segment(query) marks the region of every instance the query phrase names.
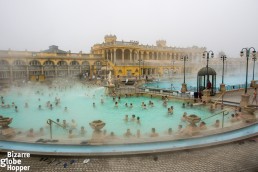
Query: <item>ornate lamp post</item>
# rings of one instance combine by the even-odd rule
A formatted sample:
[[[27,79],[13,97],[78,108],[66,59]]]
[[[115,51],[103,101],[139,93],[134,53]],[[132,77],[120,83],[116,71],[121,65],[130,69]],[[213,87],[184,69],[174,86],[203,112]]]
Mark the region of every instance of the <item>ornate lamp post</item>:
[[[251,50],[253,50],[252,52],[252,56],[255,57],[256,53],[255,48],[252,47],[248,48],[243,48],[240,53],[241,58],[244,54],[244,50],[245,51],[246,59],[247,59],[246,68],[246,75],[245,90],[245,94],[243,94],[241,100],[240,104],[241,106],[245,106],[248,105],[250,96],[251,95],[247,94],[247,88],[248,72],[248,62]]]
[[[206,64],[207,70],[207,83],[205,84],[208,84],[209,80],[208,67],[209,57],[210,59],[209,55],[211,54],[211,58],[215,57],[214,56],[214,54],[212,50],[208,51],[204,51],[203,54],[203,58],[206,58],[207,60],[207,66]]]
[[[224,77],[224,63],[227,57],[225,56],[227,55],[223,55],[222,54],[221,59],[223,63],[222,76],[222,83],[220,85],[220,90],[222,93],[223,94],[226,90],[225,91]]]
[[[209,77],[208,68],[208,64],[210,56],[210,54],[212,59],[214,55],[213,51],[209,50],[211,51],[204,51],[203,54],[203,58],[206,58],[207,60],[207,66],[206,64],[207,70],[207,83],[206,81],[207,88],[204,90],[203,91],[202,101],[203,101],[207,102],[205,103],[210,102],[211,98],[210,97],[210,91],[209,89],[213,87],[210,85]]]
[[[184,62],[184,82],[182,84],[181,92],[184,93],[187,91],[187,84],[185,82],[185,63],[188,59],[188,56],[186,55],[182,57],[181,56],[181,60],[185,61]]]
[[[253,82],[254,82],[254,78],[255,64],[256,59],[257,61],[256,54],[257,53],[255,53],[252,59],[254,61],[253,68]],[[255,83],[253,83],[253,84],[254,84]]]

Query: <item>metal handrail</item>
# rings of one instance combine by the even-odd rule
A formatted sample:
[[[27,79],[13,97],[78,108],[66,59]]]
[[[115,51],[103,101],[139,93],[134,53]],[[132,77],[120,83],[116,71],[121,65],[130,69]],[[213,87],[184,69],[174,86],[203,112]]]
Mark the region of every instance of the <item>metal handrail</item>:
[[[52,141],[52,123],[54,123],[59,126],[63,128],[64,129],[66,129],[64,126],[56,122],[51,119],[48,119],[47,122],[48,125],[50,125],[50,138]]]

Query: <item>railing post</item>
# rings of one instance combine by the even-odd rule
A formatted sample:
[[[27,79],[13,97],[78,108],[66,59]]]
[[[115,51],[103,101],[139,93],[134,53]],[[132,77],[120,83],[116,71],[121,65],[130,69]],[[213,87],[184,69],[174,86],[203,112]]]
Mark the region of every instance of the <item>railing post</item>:
[[[223,115],[222,122],[222,128],[224,128],[224,112],[226,111],[223,111]]]

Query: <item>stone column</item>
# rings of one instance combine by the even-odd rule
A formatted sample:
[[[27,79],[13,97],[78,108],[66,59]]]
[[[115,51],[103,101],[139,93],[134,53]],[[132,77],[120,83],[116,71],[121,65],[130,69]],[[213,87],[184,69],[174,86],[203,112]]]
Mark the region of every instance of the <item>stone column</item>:
[[[69,76],[71,74],[70,71],[70,67],[71,66],[67,65],[67,75]]]
[[[146,52],[146,60],[149,60],[149,52]]]
[[[114,47],[114,63],[116,63],[116,49]]]
[[[134,62],[135,60],[135,63],[138,59],[138,52],[135,52]]]
[[[138,58],[143,60],[143,53],[144,52],[140,51],[140,58]]]
[[[82,72],[81,67],[81,65],[79,65],[79,69],[80,73]]]
[[[44,72],[44,66],[41,66],[41,73],[43,76]]]
[[[181,92],[184,93],[187,91],[187,84],[186,83],[182,83]]]
[[[108,50],[106,53],[106,60],[109,60],[108,55]]]
[[[122,49],[122,63],[124,63],[124,49]]]
[[[102,50],[102,57],[104,60],[105,56],[105,50]]]
[[[113,52],[114,51],[110,50],[110,60],[113,64]]]
[[[226,91],[225,84],[221,83],[220,86],[220,91],[222,94]]]
[[[11,64],[10,66],[10,76],[12,82],[13,80],[13,68]]]
[[[132,50],[130,48],[129,52],[130,50],[130,63],[132,63]]]

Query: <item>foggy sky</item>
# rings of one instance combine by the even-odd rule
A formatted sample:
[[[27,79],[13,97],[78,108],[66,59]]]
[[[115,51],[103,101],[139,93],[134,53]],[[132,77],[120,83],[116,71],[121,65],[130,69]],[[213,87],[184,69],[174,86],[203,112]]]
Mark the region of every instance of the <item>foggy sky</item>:
[[[60,49],[67,51],[70,50],[76,53],[82,50],[85,53],[90,52],[90,47],[96,43],[103,43],[105,34],[115,34],[119,40],[129,41],[132,40],[138,41],[142,44],[155,45],[156,40],[165,39],[168,46],[187,47],[194,45],[204,47],[217,53],[222,50],[229,56],[239,57],[239,53],[243,47],[254,46],[258,52],[258,0],[0,0],[0,50],[6,50],[10,48],[13,50],[23,50],[38,51],[47,49],[51,45],[58,45]]]

